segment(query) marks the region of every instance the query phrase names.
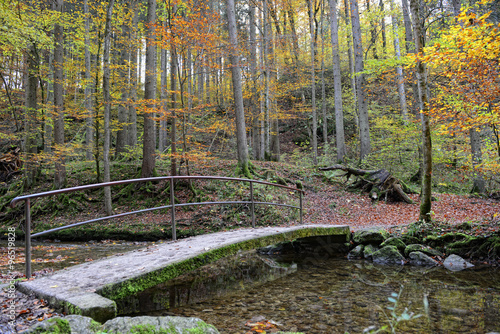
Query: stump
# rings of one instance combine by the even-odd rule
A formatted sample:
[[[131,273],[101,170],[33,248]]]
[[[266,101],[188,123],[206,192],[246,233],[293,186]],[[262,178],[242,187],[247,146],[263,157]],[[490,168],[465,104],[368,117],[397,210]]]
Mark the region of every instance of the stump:
[[[330,167],[318,168],[323,171],[336,170],[341,170],[346,173],[341,176],[346,176],[348,181],[352,174],[357,177],[357,181],[353,183],[350,187],[354,189],[361,189],[361,190],[369,193],[369,197],[374,201],[384,198],[385,200],[390,199],[394,201],[402,201],[413,205],[413,201],[408,196],[403,188],[407,188],[404,183],[392,175],[391,173],[384,169],[374,170],[366,170],[353,168],[341,165],[335,165]]]
[[[21,172],[22,164],[19,155],[20,149],[16,148],[10,152],[5,154],[0,157],[0,182],[6,182],[10,180],[13,176]]]

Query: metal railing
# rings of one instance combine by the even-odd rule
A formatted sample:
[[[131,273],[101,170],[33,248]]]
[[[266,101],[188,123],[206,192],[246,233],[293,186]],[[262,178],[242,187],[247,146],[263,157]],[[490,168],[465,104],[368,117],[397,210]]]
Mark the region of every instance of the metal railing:
[[[300,211],[300,224],[302,224],[303,218],[303,190],[274,183],[256,180],[226,177],[210,176],[167,176],[115,181],[74,187],[27,195],[16,197],[11,201],[10,205],[13,209],[20,201],[25,201],[25,271],[27,279],[31,277],[31,239],[53,232],[87,224],[141,213],[164,209],[171,209],[172,239],[176,241],[176,232],[175,209],[177,207],[199,205],[234,204],[250,204],[252,221],[252,228],[255,228],[255,204],[282,206],[299,209]],[[31,200],[37,198],[79,191],[106,187],[125,184],[152,182],[163,180],[169,180],[170,186],[170,205],[163,206],[128,212],[92,219],[31,234]],[[250,201],[227,201],[207,202],[187,203],[175,204],[175,181],[180,179],[187,180],[197,179],[248,182],[250,186]],[[288,189],[299,193],[299,206],[290,205],[270,202],[256,202],[254,198],[254,183],[261,184]]]

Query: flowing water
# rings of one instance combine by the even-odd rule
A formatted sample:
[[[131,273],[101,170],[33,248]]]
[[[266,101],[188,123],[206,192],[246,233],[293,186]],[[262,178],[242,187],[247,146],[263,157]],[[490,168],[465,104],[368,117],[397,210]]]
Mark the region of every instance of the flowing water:
[[[419,317],[398,323],[396,333],[479,333],[500,332],[500,267],[476,267],[470,271],[452,272],[442,268],[428,268],[405,266],[382,266],[363,261],[349,261],[342,257],[321,258],[308,256],[289,258],[279,258],[260,255],[253,251],[222,260],[171,281],[145,291],[139,295],[116,302],[122,314],[135,315],[177,315],[198,317],[218,328],[221,333],[256,333],[250,329],[258,322],[268,322],[268,333],[277,330],[310,333],[362,333],[367,327],[378,328],[394,323],[407,307],[407,313]],[[392,294],[399,294],[394,317],[388,308],[395,305],[389,299]]]

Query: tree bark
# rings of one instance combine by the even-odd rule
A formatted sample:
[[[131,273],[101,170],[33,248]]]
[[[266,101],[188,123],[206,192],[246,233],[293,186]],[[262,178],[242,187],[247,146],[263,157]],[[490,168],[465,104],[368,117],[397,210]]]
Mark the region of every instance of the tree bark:
[[[24,185],[27,189],[31,188],[34,182],[37,168],[36,167],[35,155],[37,151],[35,126],[36,122],[36,115],[38,107],[37,101],[38,79],[37,75],[38,71],[38,64],[36,51],[34,44],[30,43],[26,57],[27,61],[25,97],[25,142],[24,146],[25,157],[24,162]]]
[[[138,37],[137,29],[138,21],[138,6],[136,0],[130,0],[131,2],[133,13],[131,39],[130,66],[129,89],[129,96],[128,119],[127,142],[130,150],[133,150],[137,145],[137,112],[136,108],[137,94],[138,79],[137,75],[138,73],[137,69],[138,65],[138,55],[139,43],[137,43]]]
[[[316,82],[315,63],[315,52],[316,46],[314,33],[315,31],[313,22],[314,14],[314,5],[313,0],[308,0],[309,14],[310,38],[311,39],[310,44],[311,70],[311,98],[312,120],[312,136],[311,140],[313,152],[313,163],[316,165],[318,161],[317,129],[317,121],[316,98],[316,87],[315,80]]]
[[[146,36],[147,43],[146,50],[146,69],[144,89],[144,97],[146,100],[146,110],[143,115],[144,119],[143,148],[143,156],[141,177],[145,178],[153,176],[155,167],[155,150],[156,146],[155,139],[155,128],[154,113],[156,94],[156,46],[154,42],[155,38],[154,24],[156,23],[156,0],[148,0],[147,23],[148,26]]]
[[[394,37],[394,45],[396,57],[398,64],[396,68],[397,76],[396,76],[398,92],[401,110],[401,115],[404,122],[406,125],[408,122],[408,115],[406,99],[405,91],[403,70],[401,65],[399,64],[401,61],[401,55],[399,39],[398,30],[398,23],[397,18],[393,13],[392,18]],[[391,12],[393,12],[394,8],[393,4],[393,0],[391,0],[390,4],[391,8]]]
[[[129,88],[127,84],[128,79],[129,67],[128,61],[130,57],[128,42],[130,39],[130,25],[125,21],[121,26],[122,32],[122,42],[119,43],[120,51],[119,68],[118,72],[121,95],[120,103],[118,106],[118,129],[116,133],[115,158],[119,158],[126,152],[127,138],[128,103],[129,95]],[[126,0],[125,5],[126,16],[130,11],[130,3]]]
[[[243,101],[241,78],[241,71],[239,61],[239,57],[236,55],[238,44],[234,0],[226,0],[228,16],[228,22],[229,40],[231,47],[231,51],[230,55],[233,89],[236,118],[236,133],[237,143],[238,163],[242,173],[247,176],[249,176],[248,162],[248,152]]]
[[[363,51],[358,6],[357,0],[350,0],[351,10],[351,19],[353,35],[354,49],[356,85],[357,91],[357,99],[359,120],[360,140],[360,160],[364,159],[371,151],[370,136],[369,123],[366,93],[365,80],[363,72],[364,70]]]
[[[333,68],[334,90],[335,112],[336,143],[337,151],[337,162],[343,162],[346,151],[345,142],[344,125],[341,78],[340,57],[340,53],[338,33],[338,25],[337,4],[337,0],[329,0],[330,12],[330,20],[331,32],[332,48]]]
[[[90,15],[88,5],[88,0],[84,0],[85,29],[85,35],[84,39],[85,47],[84,55],[85,67],[85,78],[84,101],[86,113],[86,132],[85,136],[86,140],[86,160],[92,160],[93,154],[92,155],[94,134],[93,131],[93,121],[92,98],[92,90],[93,92],[91,73],[91,66],[90,43]]]
[[[258,78],[257,67],[257,60],[256,23],[255,6],[252,2],[250,5],[250,14],[249,21],[250,19],[249,43],[250,65],[251,89],[250,108],[252,116],[252,148],[253,158],[257,160],[261,160],[261,143],[260,141],[261,137],[260,114],[257,102],[259,98],[257,90],[257,82]]]
[[[416,66],[416,71],[421,118],[422,130],[422,151],[423,155],[422,170],[422,186],[419,221],[431,222],[431,208],[432,204],[431,200],[432,192],[432,143],[431,138],[429,117],[428,115],[429,109],[427,89],[426,65],[419,59]],[[413,20],[414,40],[417,53],[424,55],[423,50],[425,44],[425,39],[423,25],[423,19],[420,13],[420,4],[419,0],[411,0],[411,9]]]
[[[56,156],[55,161],[54,187],[57,189],[63,188],[66,182],[66,172],[64,155],[64,108],[63,85],[64,75],[63,70],[64,64],[63,47],[63,27],[57,23],[54,26],[54,38],[55,42],[54,53],[54,106],[55,110],[54,129],[54,140]],[[57,0],[55,3],[55,10],[63,13],[64,0]]]
[[[110,76],[110,55],[111,33],[111,22],[114,0],[110,0],[107,10],[104,39],[103,62],[103,82],[102,80],[103,90],[104,116],[104,134],[103,157],[103,165],[104,169],[103,182],[110,182],[110,160],[111,132],[110,126],[111,112]],[[107,215],[112,215],[112,208],[111,191],[110,187],[104,187],[104,208]]]

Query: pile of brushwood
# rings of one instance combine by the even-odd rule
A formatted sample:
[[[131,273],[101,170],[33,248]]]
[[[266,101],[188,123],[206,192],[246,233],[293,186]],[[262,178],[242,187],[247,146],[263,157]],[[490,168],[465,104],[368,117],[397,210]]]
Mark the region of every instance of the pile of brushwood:
[[[359,189],[364,192],[367,192],[372,201],[383,200],[389,200],[398,202],[402,201],[413,205],[412,199],[408,197],[407,193],[414,193],[403,182],[384,169],[372,170],[366,170],[348,167],[343,165],[335,165],[330,167],[318,168],[323,171],[340,170],[346,172],[338,177],[346,176],[346,182],[348,182],[351,176],[355,176],[356,180],[348,187],[351,189]]]

